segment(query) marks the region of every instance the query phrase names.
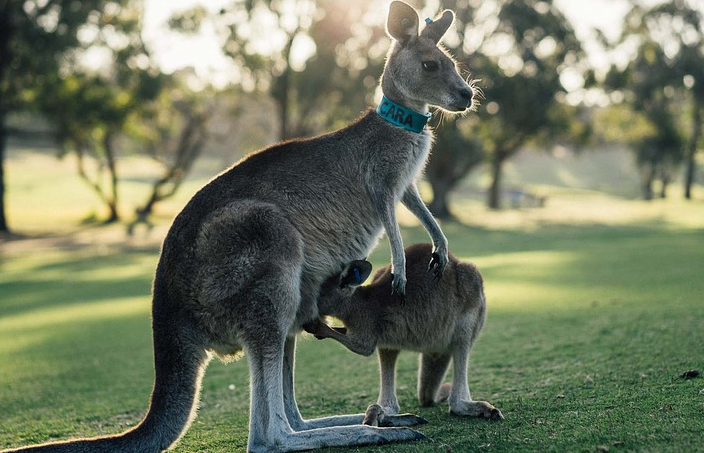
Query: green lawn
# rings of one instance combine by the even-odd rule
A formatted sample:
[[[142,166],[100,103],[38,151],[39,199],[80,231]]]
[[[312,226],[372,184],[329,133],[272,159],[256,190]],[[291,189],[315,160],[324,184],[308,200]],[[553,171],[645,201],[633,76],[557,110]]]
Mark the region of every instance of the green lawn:
[[[428,441],[348,451],[439,452],[489,451],[504,452],[589,452],[602,451],[689,452],[704,451],[704,377],[685,380],[678,376],[689,369],[704,369],[704,203],[674,200],[642,203],[584,191],[554,191],[545,209],[487,212],[476,200],[459,198],[455,207],[463,222],[443,225],[455,255],[475,262],[484,274],[489,307],[488,321],[470,359],[470,388],[475,399],[487,400],[503,411],[503,423],[449,417],[446,406],[420,409],[415,399],[416,354],[403,353],[399,363],[399,396],[403,409],[430,420],[419,429],[429,437]],[[163,229],[157,228],[150,239],[125,237],[121,226],[85,230],[65,238],[27,239],[0,244],[0,448],[72,437],[116,433],[136,423],[146,409],[152,382],[149,291]],[[376,359],[355,356],[335,343],[304,338],[299,341],[296,382],[298,403],[305,417],[360,412],[376,399],[377,385]],[[174,452],[229,452],[245,450],[248,418],[248,374],[245,360],[226,365],[213,362],[205,376],[199,417]],[[406,244],[426,240],[426,234],[409,220],[403,233]],[[371,258],[377,267],[390,259],[384,239]],[[37,231],[52,225],[54,219],[35,211]],[[28,203],[14,199],[23,217]],[[72,219],[86,212],[76,208],[65,216]]]

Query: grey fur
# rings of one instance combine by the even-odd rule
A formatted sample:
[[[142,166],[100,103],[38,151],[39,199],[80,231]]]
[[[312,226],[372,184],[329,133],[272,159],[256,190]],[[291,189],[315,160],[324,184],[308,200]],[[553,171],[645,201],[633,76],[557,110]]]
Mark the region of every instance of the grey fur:
[[[250,155],[203,187],[176,217],[164,241],[154,280],[152,313],[156,378],[148,414],[136,428],[117,436],[31,446],[14,452],[159,452],[175,444],[187,428],[195,412],[202,373],[212,355],[225,356],[246,352],[252,379],[248,451],[258,452],[307,450],[322,447],[374,444],[424,438],[421,434],[407,428],[383,428],[339,425],[360,424],[364,414],[303,421],[296,405],[293,386],[293,367],[296,335],[303,324],[319,317],[316,303],[323,280],[351,260],[369,254],[385,228],[391,244],[396,276],[393,289],[403,295],[406,280],[403,248],[394,210],[401,199],[419,216],[432,235],[438,258],[433,262],[439,275],[447,261],[447,240],[420,200],[414,181],[426,162],[432,140],[430,130],[417,134],[391,125],[371,110],[342,130],[306,140],[292,140]],[[393,2],[387,29],[397,29],[404,18],[415,17],[415,28],[404,28],[409,34],[391,48],[381,83],[387,98],[420,112],[427,112],[429,104],[457,112],[470,108],[473,94],[449,58],[433,40],[418,34],[418,14],[403,2]],[[421,68],[424,59],[433,59],[443,64],[441,70],[429,74]]]
[[[419,359],[418,398],[422,406],[434,405],[442,399],[441,390],[449,394],[450,412],[456,415],[503,419],[501,412],[485,401],[472,401],[467,382],[467,364],[470,350],[485,322],[486,305],[481,274],[473,264],[458,261],[452,254],[442,279],[438,284],[428,275],[426,263],[433,253],[430,244],[415,244],[405,249],[409,280],[408,295],[403,304],[389,295],[392,282],[391,268],[387,267],[377,272],[371,284],[353,289],[347,284],[354,269],[364,278],[371,272],[371,265],[365,261],[355,261],[324,283],[319,302],[319,314],[334,316],[344,322],[346,328],[332,328],[318,320],[304,327],[319,338],[333,338],[354,352],[368,356],[378,347],[380,370],[380,393],[377,404],[369,407],[364,422],[376,427],[386,414],[396,414],[399,410],[395,389],[395,365],[399,350],[406,349],[421,352]],[[455,362],[452,385],[440,388],[451,359]]]

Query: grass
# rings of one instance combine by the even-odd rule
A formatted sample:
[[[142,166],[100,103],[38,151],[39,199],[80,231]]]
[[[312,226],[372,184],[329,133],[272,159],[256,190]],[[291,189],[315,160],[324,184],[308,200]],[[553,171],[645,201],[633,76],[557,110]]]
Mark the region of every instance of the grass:
[[[704,430],[704,378],[682,379],[679,374],[691,369],[704,370],[704,203],[672,200],[647,203],[628,201],[596,192],[553,190],[546,209],[488,212],[475,199],[459,197],[455,207],[463,222],[443,225],[455,255],[475,262],[484,274],[489,307],[488,322],[471,355],[469,377],[473,398],[489,401],[501,409],[507,419],[500,423],[450,417],[446,407],[420,408],[414,398],[416,358],[412,352],[402,353],[399,364],[399,399],[404,410],[424,416],[430,423],[419,428],[430,439],[419,443],[329,451],[458,452],[484,451],[507,452],[691,452],[704,451],[701,434]],[[149,291],[162,228],[155,230],[152,238],[126,238],[120,225],[53,238],[26,239],[3,243],[0,256],[0,448],[73,437],[115,433],[136,424],[146,409],[152,382]],[[298,403],[305,417],[360,412],[375,400],[378,387],[375,359],[355,356],[334,343],[304,337],[299,341],[296,382]],[[227,365],[213,362],[205,376],[199,417],[174,452],[226,452],[246,450],[249,396],[247,363],[243,360]],[[28,209],[35,202],[60,211],[65,200],[35,200],[43,185],[32,191],[16,191],[15,205],[28,212],[16,220],[34,232],[58,222],[52,211]],[[405,243],[428,240],[425,232],[403,213]],[[371,258],[377,267],[389,261],[388,247],[383,239]],[[63,222],[76,219],[86,212],[77,208],[56,214]]]

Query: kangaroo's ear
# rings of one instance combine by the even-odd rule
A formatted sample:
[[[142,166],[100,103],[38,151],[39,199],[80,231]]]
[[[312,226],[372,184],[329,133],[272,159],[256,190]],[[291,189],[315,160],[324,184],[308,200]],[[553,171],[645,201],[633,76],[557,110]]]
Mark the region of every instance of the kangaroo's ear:
[[[455,15],[451,10],[444,10],[441,17],[435,20],[426,19],[427,25],[421,32],[421,36],[431,39],[436,44],[438,43],[454,21]]]
[[[419,17],[415,10],[409,5],[401,1],[393,1],[390,6],[387,24],[387,33],[401,44],[405,44],[418,37],[419,23]]]
[[[340,275],[340,288],[352,287],[361,285],[368,278],[372,271],[372,267],[371,263],[365,260],[355,260],[345,267]]]

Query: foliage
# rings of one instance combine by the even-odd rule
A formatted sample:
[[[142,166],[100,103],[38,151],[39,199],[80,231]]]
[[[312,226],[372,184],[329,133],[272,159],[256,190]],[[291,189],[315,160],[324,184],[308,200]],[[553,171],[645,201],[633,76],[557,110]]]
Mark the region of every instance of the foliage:
[[[464,44],[457,51],[457,59],[470,67],[486,97],[478,113],[478,118],[470,118],[474,135],[482,140],[489,156],[492,172],[488,203],[494,209],[500,205],[501,175],[503,163],[529,142],[548,144],[561,137],[580,136],[584,134],[574,124],[577,111],[564,103],[565,90],[560,77],[569,72],[578,73],[582,49],[567,19],[551,1],[528,1],[516,2],[495,0],[491,2],[472,2],[457,0],[443,5],[457,12],[456,37],[446,37],[446,43],[456,41]]]
[[[9,46],[12,50],[10,68],[1,78],[9,83],[2,83],[4,109],[21,109],[38,111],[53,123],[64,152],[76,152],[79,174],[104,202],[110,211],[107,222],[118,220],[118,182],[115,143],[128,117],[143,104],[155,98],[161,87],[161,75],[150,59],[141,37],[141,2],[137,0],[84,2],[50,1],[43,4],[30,2],[4,2],[10,24]],[[99,163],[93,172],[86,163],[87,155],[96,158]]]
[[[433,198],[429,208],[435,217],[442,219],[446,219],[454,217],[449,208],[448,195],[469,172],[485,160],[485,149],[483,143],[477,138],[470,135],[472,131],[468,129],[469,122],[454,119],[443,120],[441,116],[438,126],[435,130],[435,139],[431,158],[425,170],[425,177],[431,185],[433,193]]]
[[[653,127],[650,132],[630,141],[643,174],[642,183],[643,198],[649,199],[653,197],[653,181],[658,177],[662,183],[663,197],[673,169],[686,157],[687,165],[687,175],[685,179],[685,196],[689,198],[694,175],[694,157],[701,138],[701,118],[704,107],[704,69],[701,64],[704,53],[704,19],[701,11],[693,7],[685,0],[675,1],[656,5],[649,9],[635,3],[625,19],[623,32],[618,44],[637,42],[636,55],[625,68],[612,67],[604,80],[605,88],[620,94],[619,98],[645,117]],[[691,112],[689,138],[686,137],[683,119],[687,117],[687,111]]]
[[[217,14],[209,15],[201,8],[184,11],[171,18],[170,23],[175,30],[190,33],[199,30],[204,21],[210,20],[221,35],[223,51],[236,64],[238,81],[245,91],[258,91],[267,93],[276,101],[280,139],[311,135],[346,123],[368,105],[370,97],[361,95],[376,86],[376,79],[380,73],[387,41],[381,22],[368,24],[365,20],[370,2],[349,2],[342,0],[327,0],[320,2],[305,0],[253,0],[244,2],[234,1],[222,8]],[[381,42],[384,51],[379,52]]]
[[[72,0],[54,0],[42,2],[0,0],[0,233],[9,231],[6,219],[4,199],[4,156],[7,133],[5,126],[7,115],[13,112],[40,108],[43,100],[36,95],[36,90],[56,85],[59,76],[63,77],[75,60],[75,51],[83,46],[81,34],[96,26],[99,18],[105,16],[107,11],[114,11],[130,0],[94,0],[77,2]]]
[[[162,175],[153,182],[151,192],[145,202],[135,210],[136,218],[128,227],[128,231],[131,235],[136,225],[142,223],[152,227],[150,217],[156,204],[174,195],[185,179],[212,134],[208,124],[215,112],[215,93],[212,89],[205,92],[194,93],[184,86],[178,77],[172,77],[170,85],[164,89],[156,100],[148,104],[141,115],[132,115],[129,130],[131,138],[136,141],[145,154],[149,155],[163,167]]]
[[[130,116],[139,114],[139,110],[156,98],[162,88],[165,78],[152,62],[141,38],[141,20],[139,3],[132,2],[103,11],[92,25],[98,36],[83,44],[93,51],[100,49],[107,55],[107,64],[99,70],[81,67],[78,61],[65,70],[67,74],[40,88],[37,97],[42,100],[40,110],[56,124],[58,138],[65,152],[76,152],[79,173],[104,201],[110,212],[106,222],[119,220],[118,205],[118,175],[116,142],[121,135]],[[97,172],[91,175],[84,162],[84,157],[89,155],[98,161]],[[104,167],[109,175],[107,185],[99,173]]]

